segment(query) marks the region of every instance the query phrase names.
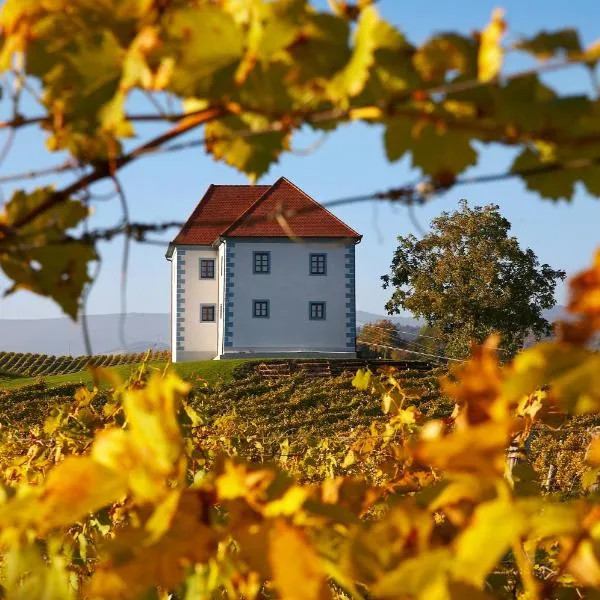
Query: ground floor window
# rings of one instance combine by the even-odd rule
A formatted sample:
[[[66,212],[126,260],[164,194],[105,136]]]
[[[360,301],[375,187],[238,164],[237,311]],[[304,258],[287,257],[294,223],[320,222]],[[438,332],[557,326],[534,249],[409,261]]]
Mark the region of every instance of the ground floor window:
[[[326,302],[309,302],[309,316],[311,320],[325,320],[326,316]]]
[[[253,318],[269,318],[270,308],[269,304],[269,300],[253,300]]]
[[[201,304],[201,322],[215,322],[215,304]]]

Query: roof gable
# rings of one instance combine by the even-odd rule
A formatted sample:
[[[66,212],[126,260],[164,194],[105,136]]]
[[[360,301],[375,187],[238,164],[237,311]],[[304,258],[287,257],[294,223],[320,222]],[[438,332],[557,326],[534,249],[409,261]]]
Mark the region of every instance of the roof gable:
[[[169,247],[168,257],[176,245],[211,245],[220,237],[263,237],[340,238],[361,239],[360,235],[283,176],[272,185],[217,185],[211,184],[199,203]]]
[[[288,180],[282,177],[266,191],[243,213],[228,227],[221,232],[221,237],[288,237],[293,236],[301,238],[344,238],[361,239],[360,235],[325,208]],[[283,218],[277,219],[277,215]]]

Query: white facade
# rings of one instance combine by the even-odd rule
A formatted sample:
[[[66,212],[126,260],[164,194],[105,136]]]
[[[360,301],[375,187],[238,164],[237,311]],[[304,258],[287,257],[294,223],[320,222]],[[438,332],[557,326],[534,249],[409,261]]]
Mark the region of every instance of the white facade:
[[[284,238],[226,238],[214,246],[176,246],[171,257],[173,294],[172,301],[172,360],[177,362],[210,358],[288,356],[354,357],[355,353],[356,320],[355,313],[355,240],[321,239],[303,243]],[[204,259],[214,260],[214,279],[200,278],[200,261]],[[268,272],[255,272],[255,256],[256,252],[268,255]],[[311,255],[318,255],[320,263],[325,265],[325,273],[311,274]],[[214,322],[202,322],[202,307],[214,305]],[[211,316],[210,310],[204,316]]]
[[[172,279],[174,284],[172,296],[172,362],[208,359],[214,358],[218,347],[219,311],[220,288],[223,284],[223,278],[219,276],[218,265],[218,250],[209,246],[180,246],[175,248],[172,258]],[[200,278],[200,259],[214,260],[214,278]],[[201,321],[202,307],[214,307],[214,321]]]

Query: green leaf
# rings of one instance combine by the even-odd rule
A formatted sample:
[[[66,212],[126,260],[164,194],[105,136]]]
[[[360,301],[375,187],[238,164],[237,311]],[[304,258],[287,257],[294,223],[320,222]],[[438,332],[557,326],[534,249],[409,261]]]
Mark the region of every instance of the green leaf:
[[[555,57],[564,53],[568,58],[572,58],[581,53],[582,49],[578,32],[571,28],[566,28],[561,30],[550,32],[543,31],[531,38],[522,40],[515,44],[516,48],[532,54],[540,59],[545,60]]]
[[[176,63],[172,77],[171,87],[177,94],[199,98],[212,97],[221,98],[227,89],[232,89],[234,69],[244,53],[244,37],[241,29],[230,15],[215,6],[204,5],[193,9],[180,10],[172,16],[168,26],[169,40],[166,47],[176,56]]]
[[[374,7],[368,7],[361,12],[355,35],[354,48],[350,60],[343,70],[334,77],[329,86],[329,94],[332,99],[338,100],[358,95],[363,89],[367,81],[370,69],[374,61],[374,53],[378,44],[378,36],[381,31],[381,22]]]
[[[416,52],[413,58],[413,62],[420,75],[428,82],[443,82],[449,73],[455,72],[466,77],[473,78],[477,76],[477,47],[473,39],[453,33],[446,33],[431,38]]]
[[[285,132],[277,132],[259,133],[250,136],[246,135],[242,136],[238,134],[254,127],[258,132],[267,125],[267,120],[255,119],[250,123],[237,116],[231,116],[221,120],[208,123],[205,128],[206,148],[216,160],[221,160],[245,173],[254,181],[267,172],[270,166],[277,161],[281,152],[287,149],[289,145],[289,134]]]
[[[350,58],[351,54],[348,44],[349,26],[347,21],[336,17],[330,14],[318,13],[308,16],[307,22],[302,31],[303,41],[294,45],[288,49],[288,53],[293,61],[290,71],[290,79],[296,83],[303,84],[315,79],[327,78],[342,70]]]
[[[572,170],[560,170],[552,173],[550,177],[548,173],[543,173],[532,175],[520,175],[528,190],[536,192],[545,198],[556,200],[562,199],[571,200],[575,191],[575,187],[578,177],[576,172]],[[517,173],[534,169],[543,169],[545,164],[539,155],[529,148],[525,148],[516,158],[511,167],[511,172]]]
[[[412,166],[420,168],[424,174],[436,178],[443,179],[448,176],[454,176],[477,162],[477,154],[467,134],[449,130],[443,131],[428,123],[421,127],[415,126],[413,121],[405,118],[397,118],[387,122],[384,140],[387,156],[390,161],[398,160],[408,152],[412,153]]]
[[[0,238],[0,265],[6,276],[14,282],[5,294],[10,294],[22,288],[51,298],[59,304],[66,314],[75,319],[78,311],[80,298],[85,285],[91,281],[87,271],[88,263],[97,259],[94,247],[74,239],[63,241],[67,231],[81,222],[89,214],[87,209],[80,201],[68,200],[42,213],[26,226],[19,228],[17,237]],[[30,194],[20,191],[16,192],[6,206],[4,215],[0,214],[0,219],[8,227],[46,201],[53,191],[51,188],[41,188]]]

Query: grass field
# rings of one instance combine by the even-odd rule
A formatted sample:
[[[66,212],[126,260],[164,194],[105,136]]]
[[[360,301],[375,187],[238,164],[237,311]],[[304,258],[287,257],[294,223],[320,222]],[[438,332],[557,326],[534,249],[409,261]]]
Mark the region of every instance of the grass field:
[[[231,379],[233,371],[239,364],[246,362],[244,358],[219,361],[209,360],[181,363],[172,366],[182,378],[188,379],[193,378],[204,379],[210,384],[214,383],[220,379],[227,381]],[[60,375],[44,376],[43,381],[49,386],[54,386],[66,384],[92,384],[92,374],[87,371]],[[39,378],[31,377],[3,376],[0,372],[0,390],[18,388],[36,383]],[[127,378],[133,369],[137,368],[140,364],[128,364],[110,368],[123,378]],[[166,360],[147,363],[150,369],[164,369],[167,364]]]

